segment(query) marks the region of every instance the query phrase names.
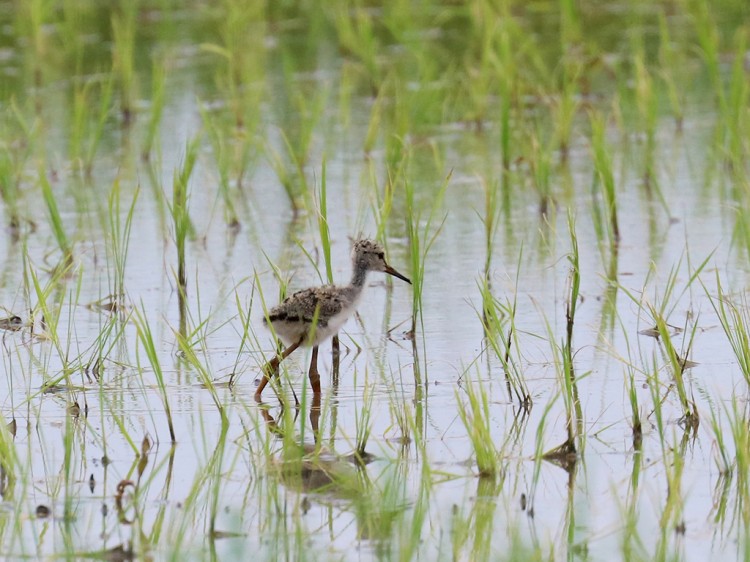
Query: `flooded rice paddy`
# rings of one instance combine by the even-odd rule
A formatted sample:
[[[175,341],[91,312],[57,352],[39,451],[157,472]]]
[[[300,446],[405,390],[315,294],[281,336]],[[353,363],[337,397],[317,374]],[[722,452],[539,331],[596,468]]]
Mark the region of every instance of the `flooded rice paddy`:
[[[0,2],[0,115],[2,416],[0,431],[0,551],[6,559],[148,559],[425,560],[745,560],[750,552],[750,410],[750,313],[747,293],[750,244],[748,9],[742,1],[591,2],[355,2],[305,3],[125,1],[105,5],[84,1]],[[322,395],[313,396],[306,379],[311,350],[302,348],[282,363],[280,398],[267,388],[262,405],[252,399],[264,365],[278,350],[263,322],[265,311],[300,287],[350,280],[350,243],[361,236],[382,241],[390,264],[414,280],[413,286],[371,272],[357,315],[341,330],[338,354],[321,345]]]

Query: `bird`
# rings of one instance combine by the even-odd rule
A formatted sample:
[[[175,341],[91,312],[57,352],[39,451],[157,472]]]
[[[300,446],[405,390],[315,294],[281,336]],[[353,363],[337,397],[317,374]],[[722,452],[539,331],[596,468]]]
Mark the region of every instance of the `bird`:
[[[384,247],[376,241],[368,239],[361,239],[354,242],[351,254],[353,271],[350,283],[346,285],[326,285],[304,289],[296,292],[268,311],[263,320],[264,325],[272,327],[273,331],[286,345],[285,349],[262,367],[263,376],[255,392],[255,400],[260,402],[263,390],[273,376],[278,376],[279,364],[300,346],[312,346],[312,356],[308,375],[314,395],[320,395],[320,376],[317,368],[318,348],[320,344],[337,333],[345,323],[355,312],[363,291],[367,274],[371,271],[387,273],[410,284],[411,280],[386,263]]]

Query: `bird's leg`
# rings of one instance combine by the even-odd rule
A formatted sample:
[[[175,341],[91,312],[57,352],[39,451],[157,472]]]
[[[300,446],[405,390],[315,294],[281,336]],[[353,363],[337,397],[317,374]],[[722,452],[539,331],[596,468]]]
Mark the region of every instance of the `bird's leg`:
[[[334,357],[340,355],[340,344],[338,335],[334,335],[331,341],[332,341],[332,353]]]
[[[285,359],[303,343],[304,338],[300,338],[297,342],[289,346],[279,355],[277,355],[262,367],[263,376],[255,393],[255,398],[256,402],[260,402],[262,393],[265,387],[269,383],[271,376],[279,376],[279,364]]]
[[[340,352],[340,345],[338,335],[335,335],[332,340],[332,386],[334,389],[338,387],[339,382]]]
[[[314,392],[313,396],[312,403],[310,411],[310,420],[316,445],[318,444],[320,439],[319,426],[319,420],[321,413],[321,397],[319,393],[315,394]]]
[[[311,362],[309,372],[309,378],[314,395],[320,394],[320,376],[317,368],[318,350],[318,346],[313,346]]]

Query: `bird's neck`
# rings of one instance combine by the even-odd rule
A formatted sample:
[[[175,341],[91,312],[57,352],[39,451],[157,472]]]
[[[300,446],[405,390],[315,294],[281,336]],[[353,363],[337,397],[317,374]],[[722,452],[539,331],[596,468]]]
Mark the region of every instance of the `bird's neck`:
[[[353,272],[351,283],[351,286],[361,289],[363,288],[367,273],[367,270],[363,268],[355,266]]]

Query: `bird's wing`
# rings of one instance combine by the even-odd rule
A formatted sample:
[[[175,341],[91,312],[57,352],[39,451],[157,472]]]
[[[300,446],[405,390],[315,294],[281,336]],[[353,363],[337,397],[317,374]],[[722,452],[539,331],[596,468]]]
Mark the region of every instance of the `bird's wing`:
[[[296,321],[300,316],[303,321],[312,322],[316,309],[319,305],[318,322],[322,325],[326,325],[328,319],[340,313],[344,306],[344,301],[335,287],[328,285],[327,286],[317,287],[300,290],[287,297],[283,302],[269,311],[269,316],[272,321],[279,319],[287,319],[293,316]]]
[[[330,318],[339,314],[344,307],[345,302],[337,288],[333,286],[326,286],[321,288],[319,295],[320,299],[315,304],[315,306],[320,306],[319,318]]]

